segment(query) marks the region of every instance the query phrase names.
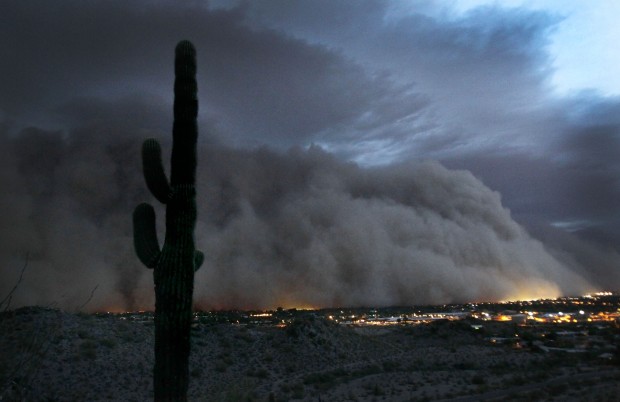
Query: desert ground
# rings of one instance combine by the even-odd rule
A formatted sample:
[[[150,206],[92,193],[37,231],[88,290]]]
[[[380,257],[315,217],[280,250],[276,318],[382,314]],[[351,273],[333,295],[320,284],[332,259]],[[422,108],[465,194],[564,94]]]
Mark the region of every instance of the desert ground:
[[[429,324],[377,328],[345,326],[308,314],[283,327],[244,326],[229,324],[196,324],[192,329],[189,400],[194,401],[454,401],[502,400],[515,401],[617,401],[620,394],[620,367],[600,358],[599,353],[549,353],[535,348],[493,344],[489,341],[488,332],[473,329],[467,322],[440,321]],[[152,320],[136,320],[114,315],[93,315],[36,307],[30,307],[0,313],[0,401],[147,401],[153,398],[152,376],[154,327]],[[513,326],[504,324],[499,331],[512,332]]]

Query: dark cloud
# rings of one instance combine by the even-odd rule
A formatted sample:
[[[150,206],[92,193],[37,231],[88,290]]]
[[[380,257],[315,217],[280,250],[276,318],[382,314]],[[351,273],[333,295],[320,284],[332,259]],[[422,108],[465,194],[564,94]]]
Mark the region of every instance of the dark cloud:
[[[450,171],[433,162],[369,170],[339,162],[316,148],[305,153],[298,151],[282,156],[264,151],[242,155],[228,154],[226,180],[238,189],[233,201],[237,206],[224,227],[212,233],[206,225],[206,256],[211,269],[202,274],[206,281],[198,287],[207,305],[216,305],[221,300],[230,300],[240,306],[286,304],[325,306],[329,305],[396,304],[533,297],[549,292],[580,292],[591,286],[574,272],[567,271],[514,221],[499,202],[499,195],[489,190],[467,172]],[[218,190],[204,191],[205,199],[215,199],[207,195]]]
[[[545,246],[553,256],[565,266],[577,270],[582,273],[583,277],[600,288],[617,288],[620,272],[617,268],[620,256],[617,250],[617,234],[614,234],[615,239],[599,229],[594,230],[582,229],[577,233],[573,233],[536,222],[530,222],[529,227],[530,232],[539,239],[544,242]]]
[[[5,90],[0,106],[9,117],[26,120],[57,109],[53,106],[75,103],[74,113],[89,113],[80,106],[84,97],[97,97],[107,100],[117,100],[143,93],[167,100],[172,83],[169,55],[161,49],[173,48],[178,38],[189,37],[201,48],[198,61],[202,68],[198,78],[203,111],[218,136],[224,141],[234,144],[255,146],[265,143],[284,148],[327,138],[331,141],[364,139],[369,136],[369,128],[383,126],[386,122],[416,113],[425,106],[424,100],[410,90],[410,85],[402,86],[386,75],[369,74],[351,60],[323,46],[314,46],[268,29],[251,29],[244,24],[243,9],[211,11],[197,2],[182,6],[168,1],[146,6],[138,2],[125,5],[103,2],[63,2],[61,7],[45,2],[14,2],[3,15],[0,46],[13,55],[0,63],[0,84]],[[55,114],[46,118],[62,121],[61,117]]]
[[[140,165],[134,154],[140,143],[126,134],[124,139],[105,135],[111,127],[91,126],[76,129],[69,133],[49,132],[33,128],[25,129],[12,139],[2,134],[3,166],[2,189],[11,189],[1,196],[6,213],[1,222],[3,236],[2,247],[3,292],[13,283],[26,255],[30,255],[28,266],[18,300],[25,304],[44,304],[55,303],[68,308],[80,306],[79,300],[87,300],[89,292],[98,284],[108,293],[98,295],[99,300],[114,299],[129,307],[134,307],[135,273],[138,265],[131,256],[132,250],[129,221],[126,215],[131,209],[130,205],[146,196],[138,173]],[[98,301],[100,307],[106,303]]]
[[[129,224],[132,207],[149,198],[140,173],[139,146],[143,138],[158,137],[169,152],[172,102],[172,50],[179,39],[188,38],[198,47],[201,158],[199,175],[202,201],[196,238],[207,253],[207,264],[197,277],[197,300],[205,306],[242,306],[420,303],[546,295],[620,285],[616,270],[620,240],[618,167],[619,100],[585,92],[563,100],[550,94],[550,57],[545,49],[558,17],[519,9],[481,8],[462,16],[445,14],[440,2],[426,1],[403,13],[395,2],[242,2],[220,9],[205,3],[73,1],[7,1],[0,16],[0,46],[8,56],[0,60],[1,173],[2,238],[0,256],[3,290],[17,278],[25,253],[30,253],[29,269],[18,302],[44,304],[55,301],[66,307],[79,306],[99,283],[91,308],[148,306],[152,301],[152,281],[133,255]]]
[[[411,154],[438,157],[447,152],[473,148],[505,146],[507,137],[510,144],[530,144],[546,118],[537,107],[545,101],[546,55],[543,45],[556,20],[542,13],[482,9],[461,19],[442,21],[424,14],[390,15],[390,3],[362,2],[353,7],[345,2],[282,4],[278,2],[253,3],[227,10],[210,10],[199,3],[178,4],[163,1],[147,7],[138,2],[125,5],[104,2],[64,2],[59,6],[37,1],[13,2],[3,15],[0,45],[13,55],[0,63],[0,84],[5,90],[0,106],[6,116],[30,124],[50,121],[59,124],[59,116],[50,113],[50,107],[92,96],[112,101],[141,92],[167,100],[171,84],[169,56],[161,49],[173,47],[179,37],[189,37],[200,47],[199,62],[204,73],[198,76],[202,109],[214,135],[229,143],[242,146],[267,144],[285,149],[293,145],[317,142],[344,156],[362,161],[385,163]]]
[[[614,99],[591,99],[589,95],[583,94],[562,104],[566,113],[554,123],[556,133],[550,133],[539,149],[523,149],[510,152],[495,151],[466,154],[443,159],[447,166],[470,170],[491,187],[498,190],[519,221],[531,225],[550,224],[579,234],[583,238],[614,245],[620,244],[619,218],[616,211],[620,201],[620,167],[617,156],[620,152],[620,127],[616,112],[620,104]]]
[[[402,135],[411,137],[403,153],[439,157],[449,152],[461,152],[483,147],[492,148],[529,145],[542,141],[535,136],[550,127],[547,121],[552,113],[548,104],[550,61],[546,49],[548,38],[560,18],[543,13],[515,9],[479,8],[464,16],[441,19],[426,13],[432,2],[425,2],[418,7],[419,13],[393,13],[394,2],[364,2],[359,3],[335,2],[323,3],[319,13],[314,2],[309,1],[286,7],[279,2],[260,2],[251,7],[260,26],[275,27],[320,44],[334,46],[369,70],[389,72],[401,83],[415,83],[415,89],[432,102],[432,119],[421,136],[412,124],[392,124],[384,137]],[[330,15],[325,21],[320,14]]]
[[[265,149],[246,151],[211,146],[200,149],[199,216],[196,233],[198,246],[206,253],[205,267],[196,277],[196,302],[205,307],[249,307],[413,304],[540,297],[591,290],[597,282],[586,280],[580,264],[565,266],[519,226],[500,202],[500,197],[466,171],[451,171],[434,162],[398,165],[373,169],[342,162],[319,148],[293,149],[284,155]],[[20,182],[20,191],[2,199],[11,210],[2,227],[13,227],[13,232],[3,243],[2,263],[7,287],[17,276],[20,258],[30,252],[28,273],[14,301],[19,304],[55,302],[68,309],[80,305],[97,284],[99,289],[89,308],[151,308],[153,296],[149,270],[140,266],[133,253],[129,215],[133,206],[149,197],[140,176],[139,143],[131,138],[99,136],[97,127],[76,128],[64,139],[58,133],[29,129],[12,139],[4,138],[3,149],[11,158],[9,179]]]

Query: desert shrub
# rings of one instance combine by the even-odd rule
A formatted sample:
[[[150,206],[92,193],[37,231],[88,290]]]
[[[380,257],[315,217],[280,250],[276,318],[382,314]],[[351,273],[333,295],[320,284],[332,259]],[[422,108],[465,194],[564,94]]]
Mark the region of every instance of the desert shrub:
[[[77,334],[80,339],[92,339],[92,336],[85,330],[81,329],[77,331]]]
[[[309,374],[304,377],[303,382],[306,385],[313,385],[328,384],[334,381],[334,375],[328,372],[319,372],[317,373],[313,373]]]
[[[215,370],[218,372],[222,373],[226,371],[228,367],[228,366],[223,360],[219,360],[215,362]]]
[[[287,344],[283,344],[281,348],[281,351],[285,353],[292,354],[293,354],[297,351],[296,350],[293,345]]]
[[[296,383],[291,386],[292,395],[291,395],[293,399],[303,399],[305,395],[304,385],[301,383]]]
[[[457,370],[472,370],[477,368],[477,367],[476,363],[472,362],[458,362],[453,365],[453,368]]]
[[[383,371],[379,366],[372,364],[374,365],[369,365],[358,369],[351,372],[351,377],[354,378],[359,378],[371,375],[376,374],[382,373]]]
[[[551,395],[554,396],[558,396],[564,393],[566,389],[566,388],[565,384],[551,384],[546,387],[546,391]]]
[[[249,369],[246,371],[246,375],[250,377],[260,378],[261,379],[265,379],[269,377],[269,373],[266,369],[262,368],[258,368],[254,369]]]
[[[385,395],[385,392],[382,387],[378,384],[374,384],[372,391],[372,395],[377,396],[381,396]]]
[[[221,402],[251,402],[256,400],[255,389],[255,384],[249,381],[240,381],[232,384],[228,390],[222,393],[216,401]]]
[[[91,340],[84,340],[80,345],[79,353],[80,357],[91,360],[96,358],[97,354],[97,343]]]
[[[133,329],[130,324],[122,320],[117,327],[117,336],[121,339],[126,342],[138,342],[141,338],[136,335]]]
[[[386,372],[391,372],[399,370],[401,366],[400,362],[396,361],[385,361],[382,363],[383,369]]]
[[[473,376],[471,380],[472,384],[477,385],[482,385],[486,383],[486,381],[484,377],[481,375],[477,374]]]
[[[201,367],[195,367],[190,371],[190,375],[194,378],[197,378],[201,376],[202,372],[203,371]]]
[[[518,386],[526,384],[527,382],[526,378],[521,375],[516,375],[511,379],[510,383],[513,385],[517,385]]]
[[[245,341],[246,343],[250,343],[254,340],[252,336],[246,329],[235,334],[235,338],[241,340]]]
[[[505,361],[497,361],[489,366],[490,371],[495,375],[500,375],[505,373],[514,371],[511,364],[509,362]]]
[[[422,360],[418,359],[411,359],[405,368],[405,370],[411,372],[420,371],[423,366],[424,362]]]
[[[333,386],[339,382],[343,378],[348,378],[349,374],[347,370],[340,368],[339,368],[325,372],[319,372],[313,373],[306,375],[303,379],[303,383],[306,385],[313,385],[320,389],[327,389]]]
[[[104,338],[99,341],[99,343],[103,346],[110,348],[114,348],[116,346],[116,342],[114,339],[108,338]]]

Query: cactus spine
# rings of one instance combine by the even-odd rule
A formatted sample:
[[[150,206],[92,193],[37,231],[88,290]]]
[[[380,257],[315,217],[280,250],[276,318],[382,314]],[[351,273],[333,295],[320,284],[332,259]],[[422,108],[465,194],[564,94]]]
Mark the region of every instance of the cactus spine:
[[[156,401],[173,401],[186,400],[189,378],[190,327],[192,316],[192,304],[194,273],[202,263],[204,254],[195,250],[194,231],[196,218],[195,179],[196,172],[197,110],[196,56],[192,42],[180,41],[175,50],[175,66],[173,144],[170,171],[170,182],[166,177],[162,163],[160,145],[155,139],[148,139],[143,143],[142,152],[143,170],[147,186],[157,200],[166,205],[166,233],[163,248],[160,248],[156,233],[155,212],[151,205],[144,203],[137,206],[133,213],[134,243],[137,255],[144,265],[153,269],[156,299],[154,388]]]

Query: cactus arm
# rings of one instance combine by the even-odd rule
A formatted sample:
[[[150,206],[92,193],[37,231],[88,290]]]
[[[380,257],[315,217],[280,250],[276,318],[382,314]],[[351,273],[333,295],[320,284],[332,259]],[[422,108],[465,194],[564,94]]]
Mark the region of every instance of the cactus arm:
[[[194,271],[197,271],[201,266],[204,260],[204,253],[198,250],[196,250],[194,256]]]
[[[147,267],[152,269],[156,266],[159,260],[161,253],[156,231],[155,220],[155,212],[152,206],[143,202],[135,208],[133,215],[133,225],[134,245],[137,255],[142,263]]]
[[[163,167],[161,153],[161,148],[158,142],[154,139],[146,139],[142,146],[142,151],[143,171],[147,186],[156,199],[166,205],[170,196],[170,187]]]

